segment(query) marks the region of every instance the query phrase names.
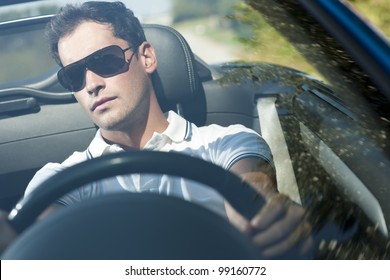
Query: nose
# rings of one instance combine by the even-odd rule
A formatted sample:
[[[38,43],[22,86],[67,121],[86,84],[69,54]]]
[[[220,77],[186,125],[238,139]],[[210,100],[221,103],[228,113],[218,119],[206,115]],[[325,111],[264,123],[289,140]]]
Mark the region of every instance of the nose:
[[[87,69],[86,68],[85,79],[85,86],[88,93],[88,94],[92,95],[93,94],[97,95],[101,89],[105,88],[105,83],[104,78],[91,71]]]

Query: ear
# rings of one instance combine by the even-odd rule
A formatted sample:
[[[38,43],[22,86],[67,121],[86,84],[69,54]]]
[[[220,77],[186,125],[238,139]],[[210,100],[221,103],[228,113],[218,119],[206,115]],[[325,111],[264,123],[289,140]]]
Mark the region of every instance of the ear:
[[[139,52],[139,57],[140,61],[144,67],[146,72],[151,75],[157,68],[157,60],[154,48],[150,44],[149,42],[143,42],[140,46],[138,50]]]

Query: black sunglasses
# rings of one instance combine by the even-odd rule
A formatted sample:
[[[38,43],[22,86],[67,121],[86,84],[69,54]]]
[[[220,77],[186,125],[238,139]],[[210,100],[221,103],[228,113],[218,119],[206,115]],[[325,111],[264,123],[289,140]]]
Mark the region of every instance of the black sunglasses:
[[[124,49],[116,45],[111,45],[95,52],[78,61],[68,65],[60,69],[57,74],[58,80],[63,87],[70,91],[75,92],[80,91],[85,85],[85,73],[87,69],[103,77],[109,77],[127,71],[135,52],[130,57],[129,61],[125,60],[124,52],[133,48],[131,47]]]

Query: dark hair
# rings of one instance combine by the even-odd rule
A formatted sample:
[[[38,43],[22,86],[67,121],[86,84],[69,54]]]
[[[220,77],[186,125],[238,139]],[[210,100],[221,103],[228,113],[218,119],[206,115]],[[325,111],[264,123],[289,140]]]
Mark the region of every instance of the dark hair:
[[[58,43],[61,38],[71,33],[84,21],[92,21],[111,25],[114,36],[126,40],[129,44],[129,46],[139,46],[142,42],[146,40],[144,31],[137,17],[135,17],[133,12],[129,9],[121,2],[107,2],[92,1],[77,5],[68,4],[61,8],[57,14],[51,19],[46,28],[46,33],[50,46],[50,50],[53,57],[58,64],[62,66],[58,53]]]

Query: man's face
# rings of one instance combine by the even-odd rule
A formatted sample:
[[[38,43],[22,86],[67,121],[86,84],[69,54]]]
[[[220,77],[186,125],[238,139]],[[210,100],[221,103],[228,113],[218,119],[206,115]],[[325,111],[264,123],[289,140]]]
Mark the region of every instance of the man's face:
[[[132,57],[128,70],[119,74],[107,77],[103,77],[87,69],[85,72],[85,87],[75,93],[75,97],[87,113],[94,123],[98,125],[103,131],[114,131],[127,130],[139,122],[140,118],[145,117],[149,108],[149,98],[152,88],[149,76],[155,69],[148,64],[148,60],[144,54],[145,47],[143,43],[139,48],[141,54],[133,54],[133,50],[129,50],[124,53],[127,62]],[[115,37],[112,32],[109,25],[87,21],[82,23],[70,34],[61,38],[58,44],[59,55],[62,63],[65,66],[80,60],[97,51],[108,46],[116,45],[123,49],[130,47],[125,40]]]

